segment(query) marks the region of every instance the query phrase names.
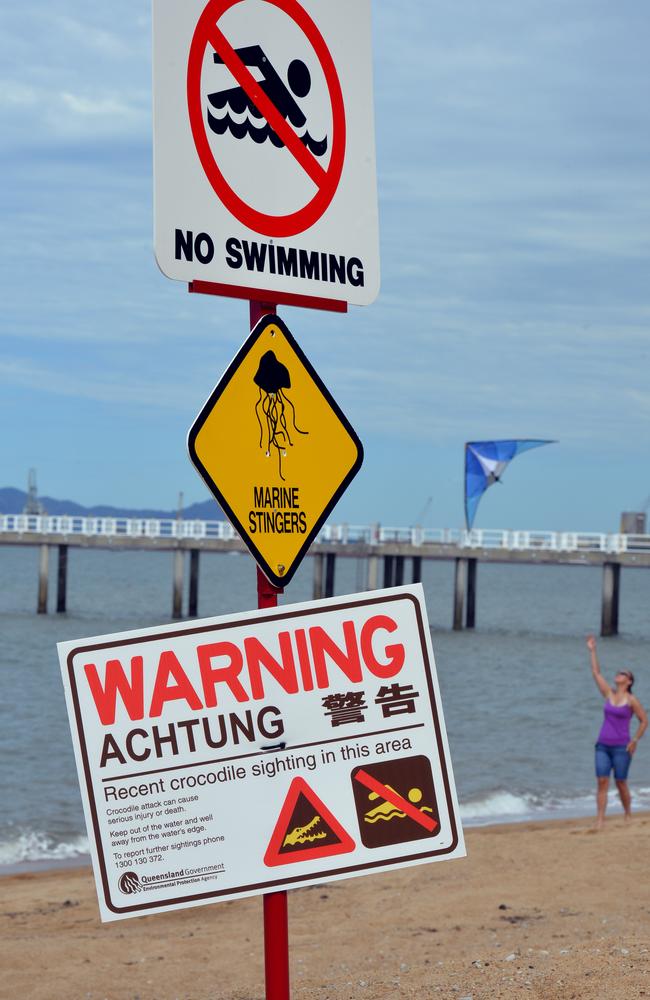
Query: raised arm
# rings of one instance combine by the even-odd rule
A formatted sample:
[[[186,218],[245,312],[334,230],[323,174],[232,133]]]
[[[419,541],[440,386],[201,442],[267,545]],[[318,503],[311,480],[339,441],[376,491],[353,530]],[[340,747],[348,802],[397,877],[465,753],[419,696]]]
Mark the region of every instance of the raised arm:
[[[632,695],[630,702],[633,711],[639,721],[638,727],[635,735],[627,747],[628,751],[633,754],[635,751],[639,740],[648,727],[648,720],[646,711],[636,697]]]
[[[604,698],[608,698],[611,692],[610,686],[602,676],[596,650],[596,641],[594,635],[589,635],[586,640],[590,655],[592,675],[596,684]]]

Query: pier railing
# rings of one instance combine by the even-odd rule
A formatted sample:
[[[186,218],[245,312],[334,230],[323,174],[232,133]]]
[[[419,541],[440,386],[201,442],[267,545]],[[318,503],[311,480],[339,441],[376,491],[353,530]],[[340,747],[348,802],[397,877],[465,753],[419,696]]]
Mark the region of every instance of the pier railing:
[[[315,541],[324,543],[382,545],[393,543],[422,547],[443,545],[461,549],[481,549],[514,551],[597,552],[620,554],[628,552],[650,552],[650,535],[588,532],[563,532],[539,530],[474,529],[470,532],[460,529],[440,529],[416,527],[392,527],[379,525],[327,524],[321,531]],[[52,535],[119,538],[176,539],[212,539],[228,541],[237,539],[237,533],[228,521],[110,517],[87,517],[68,515],[1,514],[0,519],[0,534],[33,535],[36,543],[38,536]]]

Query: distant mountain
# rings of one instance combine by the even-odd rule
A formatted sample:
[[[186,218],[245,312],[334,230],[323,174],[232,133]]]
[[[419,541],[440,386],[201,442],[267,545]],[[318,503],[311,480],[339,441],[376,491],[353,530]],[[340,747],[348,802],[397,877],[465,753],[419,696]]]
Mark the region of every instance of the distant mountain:
[[[150,508],[138,509],[115,507],[107,505],[98,505],[91,507],[86,507],[70,500],[60,500],[45,496],[39,496],[39,500],[49,515],[69,515],[99,517],[163,518],[176,518],[177,511]],[[184,519],[215,520],[224,520],[224,515],[216,501],[206,500],[185,507],[182,515]],[[22,513],[27,499],[27,492],[15,488],[0,488],[0,513],[11,514]]]

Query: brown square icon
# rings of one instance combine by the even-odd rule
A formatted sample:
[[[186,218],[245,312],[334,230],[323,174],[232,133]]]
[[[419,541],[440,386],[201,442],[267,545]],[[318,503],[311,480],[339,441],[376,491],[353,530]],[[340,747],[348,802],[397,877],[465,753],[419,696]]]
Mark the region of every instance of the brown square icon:
[[[369,848],[376,848],[433,837],[439,834],[440,826],[430,762],[424,755],[359,766],[351,771],[351,778],[362,844]]]

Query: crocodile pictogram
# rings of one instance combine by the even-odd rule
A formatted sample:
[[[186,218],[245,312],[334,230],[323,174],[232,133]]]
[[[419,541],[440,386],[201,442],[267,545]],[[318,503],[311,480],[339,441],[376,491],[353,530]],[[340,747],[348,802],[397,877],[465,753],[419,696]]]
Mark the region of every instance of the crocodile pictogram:
[[[297,776],[291,782],[264,856],[264,863],[269,867],[298,864],[354,851],[357,845],[325,803],[303,777]]]
[[[321,830],[312,834],[312,830],[321,822],[321,816],[315,815],[311,821],[305,825],[296,827],[288,833],[283,842],[282,847],[293,846],[327,838],[327,831]]]

